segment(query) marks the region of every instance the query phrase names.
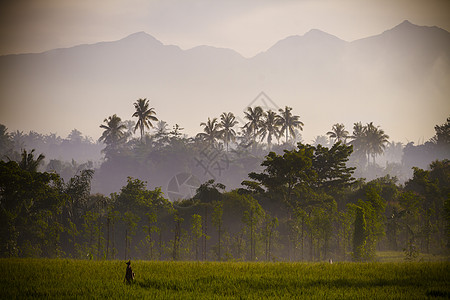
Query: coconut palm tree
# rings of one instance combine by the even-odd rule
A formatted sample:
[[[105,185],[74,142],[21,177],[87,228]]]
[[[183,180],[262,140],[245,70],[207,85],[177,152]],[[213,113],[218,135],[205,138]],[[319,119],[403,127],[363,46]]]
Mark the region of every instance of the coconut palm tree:
[[[222,126],[218,123],[217,118],[213,118],[212,121],[209,117],[208,120],[205,124],[205,122],[200,123],[200,126],[204,126],[204,132],[200,133],[197,134],[196,137],[204,140],[208,141],[210,145],[214,145],[217,139],[220,139],[222,135],[222,131],[221,130]]]
[[[322,145],[320,146],[328,147],[330,143],[329,138],[327,136],[323,135],[319,136],[316,136],[312,141],[312,145],[315,146]]]
[[[377,126],[373,125],[372,121],[365,126],[365,130],[366,140],[368,144],[368,160],[370,154],[373,160],[373,164],[375,164],[375,160],[376,156],[383,153],[386,146],[389,142],[389,136],[381,129]]]
[[[368,167],[370,162],[370,158],[372,155],[373,164],[375,164],[375,160],[376,156],[383,153],[386,146],[389,142],[389,136],[385,134],[384,130],[380,129],[379,126],[375,126],[372,121],[364,126],[359,122],[354,124],[353,130],[353,134],[351,137],[352,141],[350,143],[354,148],[354,153],[360,156],[366,156],[367,162]]]
[[[363,126],[361,122],[356,122],[358,123],[354,123],[353,130],[353,134],[349,137],[352,139],[350,143],[353,147],[354,152],[353,152],[358,158],[362,160],[361,163],[365,165],[366,158],[367,160],[368,146],[367,137],[365,131],[365,126]]]
[[[332,126],[332,131],[327,132],[327,134],[329,137],[334,139],[334,143],[339,142],[345,143],[349,133],[345,129],[345,128],[344,124],[341,124],[337,123]]]
[[[295,130],[297,127],[299,130],[303,130],[303,126],[304,126],[303,122],[300,121],[300,117],[292,114],[291,112],[292,108],[285,105],[285,109],[279,109],[278,122],[281,127],[281,131],[282,135],[285,135],[286,139],[286,143],[288,142],[289,138],[289,132],[294,139],[296,137]]]
[[[134,133],[139,127],[140,131],[141,139],[141,142],[144,136],[144,132],[145,128],[149,129],[153,126],[151,122],[152,121],[158,121],[158,119],[154,116],[156,113],[153,108],[149,108],[149,102],[145,97],[144,99],[140,98],[134,104],[135,110],[136,110],[132,116],[138,118],[138,120],[134,129]]]
[[[115,114],[107,118],[102,122],[107,123],[100,125],[100,128],[104,129],[102,135],[99,139],[99,141],[103,141],[107,146],[104,150],[106,152],[113,151],[117,151],[119,144],[125,142],[126,136],[125,132],[126,126],[122,123],[121,118]]]
[[[21,156],[21,160],[19,163],[19,167],[24,170],[31,172],[37,172],[38,167],[45,158],[44,154],[40,154],[35,160],[34,153],[35,149],[32,149],[28,154],[26,150],[23,150]]]
[[[264,113],[263,118],[261,124],[261,128],[259,134],[261,136],[261,140],[263,140],[267,137],[267,142],[269,151],[271,150],[272,146],[272,137],[278,138],[280,134],[280,128],[276,112],[270,110],[266,112],[268,113]]]
[[[178,124],[175,124],[173,127],[172,131],[168,133],[174,136],[172,137],[178,138],[183,135],[181,132],[181,131],[185,129],[183,128]]]
[[[164,135],[168,134],[169,130],[167,122],[160,120],[156,125],[156,135]]]
[[[228,153],[228,146],[230,141],[235,141],[236,136],[236,132],[233,128],[238,122],[235,118],[234,114],[231,112],[227,112],[229,113],[222,113],[220,117],[221,117],[221,121],[220,124],[223,129],[222,130],[222,139],[224,142],[226,146],[226,150]]]
[[[399,142],[392,141],[388,143],[386,150],[386,155],[393,161],[401,161],[402,156],[403,154],[403,150],[404,146],[403,143]]]
[[[263,116],[264,112],[262,108],[259,106],[254,107],[256,108],[247,107],[244,118],[248,120],[248,122],[244,125],[243,129],[247,131],[247,133],[251,135],[253,139],[253,143],[252,148],[255,149],[258,132],[261,126],[261,120]]]

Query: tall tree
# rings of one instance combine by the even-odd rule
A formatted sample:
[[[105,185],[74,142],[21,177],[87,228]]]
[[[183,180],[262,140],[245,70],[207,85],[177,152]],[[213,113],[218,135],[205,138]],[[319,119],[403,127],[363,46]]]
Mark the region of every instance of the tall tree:
[[[195,260],[198,261],[199,259],[199,245],[200,237],[201,239],[203,233],[202,226],[202,219],[201,215],[197,214],[193,214],[191,220],[191,229],[192,239],[195,255]]]
[[[273,193],[277,195],[282,195],[284,201],[287,206],[292,209],[296,207],[296,201],[294,195],[294,190],[305,186],[316,173],[312,170],[312,163],[314,148],[310,146],[302,146],[297,150],[291,150],[293,151],[284,150],[284,155],[279,155],[274,152],[269,153],[261,164],[265,168],[262,173],[252,172],[248,174],[249,178],[258,182],[267,189],[268,193]],[[246,185],[249,185],[253,182],[242,182]]]
[[[83,139],[82,133],[78,130],[77,129],[73,129],[67,137],[67,139],[74,143],[81,143]]]
[[[312,167],[317,176],[312,184],[316,189],[321,190],[330,195],[336,195],[340,192],[349,187],[354,183],[353,173],[356,168],[352,167],[347,167],[346,162],[347,164],[348,159],[352,152],[352,147],[339,142],[334,144],[331,148],[324,147],[319,145],[315,148]]]
[[[356,206],[355,209],[356,210],[354,227],[353,240],[353,259],[356,261],[361,261],[364,257],[364,249],[366,242],[367,237],[366,228],[366,222],[365,218],[364,211],[361,207]]]
[[[358,123],[354,123],[353,130],[353,134],[349,137],[352,139],[350,143],[353,147],[354,153],[357,158],[361,161],[361,165],[364,166],[366,163],[368,147],[368,144],[366,140],[365,131],[364,127],[361,122],[356,122]]]
[[[32,149],[28,154],[26,150],[23,150],[22,154],[21,155],[21,160],[19,163],[20,168],[27,171],[32,172],[37,172],[38,167],[46,157],[42,154],[41,154],[36,158],[35,159],[34,153],[35,149]]]
[[[217,118],[213,118],[212,121],[209,117],[207,123],[203,122],[199,125],[204,127],[204,132],[202,133],[198,133],[196,137],[208,141],[210,145],[214,145],[216,142],[216,140],[220,139],[222,135],[222,131],[221,130],[222,126],[218,122]]]
[[[317,136],[313,139],[312,144],[312,145],[317,147],[319,145],[323,145],[321,146],[328,147],[330,143],[330,142],[328,137],[324,135],[320,135],[322,136]]]
[[[245,111],[245,116],[243,117],[249,121],[244,125],[243,129],[249,134],[250,134],[253,140],[253,149],[255,148],[256,140],[258,133],[259,130],[261,126],[261,121],[264,113],[263,109],[259,106],[257,106],[253,108],[247,106],[247,111]]]
[[[6,131],[8,130],[5,125],[1,124],[0,125],[0,159],[2,159],[3,155],[7,154],[8,152],[12,150],[13,146],[13,143],[11,138],[11,134],[10,134]]]
[[[262,140],[266,138],[267,135],[267,142],[269,151],[271,150],[272,146],[272,137],[274,137],[278,139],[280,134],[280,128],[276,112],[269,110],[263,116],[263,118],[261,124],[260,135]]]
[[[220,201],[222,196],[220,190],[225,190],[225,185],[219,183],[215,183],[215,180],[212,179],[200,185],[196,191],[196,196],[195,194],[194,199],[198,199],[201,205],[204,206],[204,211],[205,209],[203,221],[204,223],[202,227],[203,231],[203,235],[202,252],[203,260],[206,260],[207,246],[207,238],[208,238],[207,234],[208,214],[208,208],[213,201]]]
[[[368,156],[371,155],[373,159],[373,164],[375,164],[375,160],[376,156],[383,153],[386,146],[389,142],[389,136],[381,129],[377,126],[373,125],[372,121],[365,126],[365,132],[366,140],[368,144]]]
[[[392,141],[388,143],[386,151],[386,156],[390,158],[392,161],[396,161],[400,162],[402,158],[404,145],[400,142],[399,142]]]
[[[220,124],[223,129],[222,130],[222,139],[224,142],[226,146],[226,150],[228,153],[228,148],[230,140],[231,141],[235,141],[236,135],[236,131],[232,128],[238,123],[233,113],[229,112],[227,113],[222,113],[220,117],[221,117],[221,121]]]
[[[448,117],[445,124],[439,125],[434,126],[436,134],[431,140],[433,142],[439,146],[439,145],[443,145],[448,147],[450,144],[450,117]]]
[[[221,261],[222,260],[221,255],[222,247],[222,243],[223,223],[223,202],[220,200],[213,202],[213,207],[212,222],[213,224],[216,228],[218,235],[218,252],[217,250],[218,260]]]
[[[377,126],[373,125],[373,121],[363,126],[361,122],[357,122],[359,123],[354,123],[353,131],[353,135],[351,137],[352,141],[349,143],[353,145],[356,154],[361,157],[366,156],[367,158],[367,167],[369,164],[371,155],[373,160],[374,165],[376,156],[382,154],[386,146],[389,142],[389,137],[384,131]]]
[[[300,117],[292,114],[292,108],[287,106],[286,105],[284,109],[279,109],[279,112],[278,121],[281,127],[281,132],[285,135],[286,139],[286,143],[288,142],[289,138],[289,134],[294,138],[296,137],[295,130],[296,129],[303,130],[304,123],[300,121]]]
[[[117,152],[119,145],[124,142],[126,137],[125,133],[126,127],[122,122],[121,118],[115,114],[103,120],[105,124],[100,125],[100,128],[104,129],[102,135],[99,139],[99,141],[103,141],[107,146],[104,150],[107,154],[110,152]]]
[[[169,130],[167,122],[161,120],[157,122],[156,127],[156,135],[158,135],[160,136],[168,134]]]
[[[328,132],[327,133],[327,134],[329,137],[334,139],[334,143],[339,142],[345,143],[347,137],[349,133],[345,129],[345,128],[344,124],[341,124],[337,123],[332,126],[332,130]]]
[[[144,132],[145,128],[149,129],[153,126],[151,122],[152,121],[158,121],[158,119],[154,116],[156,113],[154,109],[149,107],[149,102],[145,97],[144,99],[140,98],[134,103],[135,111],[133,115],[131,116],[139,118],[134,129],[134,131],[136,131],[138,127],[140,129],[141,141],[143,140]]]

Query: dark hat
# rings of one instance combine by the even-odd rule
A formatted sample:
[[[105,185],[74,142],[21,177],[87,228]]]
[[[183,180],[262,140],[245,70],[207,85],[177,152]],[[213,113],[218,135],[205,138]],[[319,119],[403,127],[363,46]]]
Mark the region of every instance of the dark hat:
[[[128,265],[132,264],[131,263],[130,259],[128,262],[125,263]]]

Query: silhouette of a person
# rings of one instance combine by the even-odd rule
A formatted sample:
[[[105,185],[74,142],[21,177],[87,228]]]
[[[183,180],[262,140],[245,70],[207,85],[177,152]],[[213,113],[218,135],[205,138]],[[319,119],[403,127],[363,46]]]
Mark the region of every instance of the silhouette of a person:
[[[130,267],[131,261],[129,260],[130,261],[126,262],[127,265],[126,272],[125,276],[124,281],[125,282],[129,284],[134,280],[135,274],[132,270],[131,265]]]

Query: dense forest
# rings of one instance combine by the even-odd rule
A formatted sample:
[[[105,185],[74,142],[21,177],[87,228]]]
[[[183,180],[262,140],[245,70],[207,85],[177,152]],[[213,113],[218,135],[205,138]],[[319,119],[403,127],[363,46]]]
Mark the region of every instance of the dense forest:
[[[376,250],[404,251],[406,258],[413,259],[420,253],[447,254],[450,246],[450,117],[444,125],[435,125],[436,135],[423,145],[403,144],[388,141],[389,137],[378,125],[356,122],[351,136],[341,123],[333,125],[330,131],[310,144],[302,142],[300,132],[304,125],[288,106],[278,111],[265,111],[260,107],[249,107],[245,114],[246,124],[239,124],[232,112],[201,122],[202,131],[194,137],[188,137],[177,123],[171,128],[158,117],[146,98],[134,102],[136,121],[124,121],[117,115],[108,116],[100,126],[104,132],[96,143],[75,129],[65,140],[53,134],[45,136],[35,133],[10,132],[0,124],[0,255],[6,257],[65,257],[95,259],[224,260],[276,261],[321,260],[327,259],[364,261],[374,259]],[[386,158],[385,167],[378,165],[380,156]]]

